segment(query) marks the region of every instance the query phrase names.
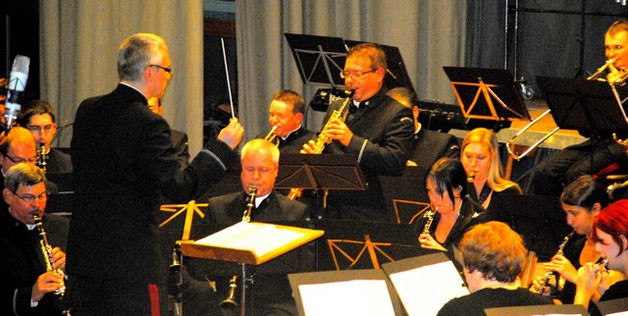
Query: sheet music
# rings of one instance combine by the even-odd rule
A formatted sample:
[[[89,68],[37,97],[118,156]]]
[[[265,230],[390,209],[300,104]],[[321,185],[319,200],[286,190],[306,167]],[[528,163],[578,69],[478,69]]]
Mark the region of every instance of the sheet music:
[[[299,291],[305,312],[307,316],[348,315],[367,315],[379,316],[394,315],[394,310],[385,280],[353,280],[349,281],[315,284],[305,284],[299,285]]]
[[[262,256],[273,250],[278,248],[290,241],[303,237],[306,233],[302,233],[284,229],[278,229],[276,225],[265,224],[263,225],[256,225],[256,223],[240,222],[216,233],[196,241],[195,243],[208,246],[225,247],[229,248],[253,251],[256,256]],[[265,236],[261,240],[259,236]]]
[[[440,263],[424,266],[414,269],[396,273],[390,274],[390,278],[405,308],[409,315],[436,315],[443,305],[453,298],[469,294],[468,288],[462,286],[463,282],[458,273],[455,267],[451,261],[446,261]]]

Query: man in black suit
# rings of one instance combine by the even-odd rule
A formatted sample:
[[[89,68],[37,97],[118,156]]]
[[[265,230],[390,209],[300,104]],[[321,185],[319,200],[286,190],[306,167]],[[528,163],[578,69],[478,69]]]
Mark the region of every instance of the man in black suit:
[[[188,142],[188,135],[185,133],[171,128],[171,142],[178,158],[182,160],[187,162],[190,160],[190,156]],[[148,106],[151,111],[159,116],[163,116],[163,108],[161,102],[161,98],[153,97],[148,100]]]
[[[117,65],[120,82],[114,91],[106,95],[90,98],[82,102],[77,111],[71,147],[76,191],[68,242],[68,270],[70,287],[76,288],[76,299],[85,315],[156,315],[165,310],[164,284],[167,269],[160,255],[157,234],[157,217],[160,192],[171,198],[183,199],[197,195],[219,179],[227,168],[238,158],[234,149],[241,140],[244,130],[235,118],[220,133],[217,140],[210,140],[189,165],[176,157],[170,139],[170,128],[165,120],[148,109],[147,100],[151,97],[162,97],[171,78],[172,66],[165,40],[156,35],[145,33],[130,35],[120,46]]]
[[[387,94],[392,98],[412,110],[414,121],[414,147],[410,154],[407,164],[407,166],[420,166],[429,169],[439,158],[444,157],[458,158],[460,149],[457,138],[455,136],[430,130],[422,127],[418,119],[420,111],[416,94],[411,90],[405,87],[399,87],[389,90]]]
[[[324,131],[333,141],[329,146],[328,152],[345,153],[354,156],[363,172],[368,186],[367,191],[335,194],[331,191],[327,200],[331,218],[384,221],[393,221],[393,214],[387,211],[378,175],[400,175],[405,167],[413,140],[413,120],[411,111],[398,102],[387,96],[384,81],[387,69],[385,53],[377,44],[365,43],[354,46],[349,52],[342,72],[348,89],[353,90],[349,113],[344,121],[340,118],[333,118]],[[341,102],[336,102],[329,107],[324,123],[329,120],[333,112],[339,109]],[[313,151],[314,142],[310,141],[303,149],[304,154]]]
[[[45,172],[54,174],[67,173],[72,173],[72,165],[70,155],[50,147],[56,135],[57,131],[57,126],[54,113],[51,105],[44,101],[40,100],[34,100],[27,104],[21,111],[17,120],[17,124],[30,130],[34,137],[39,151],[41,150],[40,146],[44,146],[44,153],[47,158],[45,168]]]
[[[46,206],[47,197],[44,174],[40,168],[27,163],[18,163],[9,169],[5,176],[3,194],[4,201],[8,204],[8,211],[0,212],[0,269],[6,272],[0,287],[0,315],[61,315],[62,304],[53,293],[64,286],[63,274],[53,271],[48,271],[40,243],[40,236],[35,224],[34,215],[39,216],[42,220],[51,249],[49,261],[53,269],[65,269],[65,254],[62,249],[65,249],[69,224],[69,220],[59,216],[44,214]]]
[[[230,225],[242,221],[244,212],[247,208],[250,187],[255,187],[257,191],[254,206],[250,214],[250,220],[256,222],[268,222],[301,221],[308,219],[309,213],[306,205],[300,202],[290,200],[283,195],[273,192],[279,166],[279,150],[274,144],[262,139],[256,139],[249,141],[241,150],[241,182],[243,191],[212,198],[208,202],[209,206],[204,221],[197,230],[198,238],[203,237],[211,233],[214,227],[224,224]],[[254,280],[253,301],[254,315],[262,314],[283,315],[296,315],[296,310],[287,278],[285,273],[277,274],[272,265],[273,263],[259,266]],[[311,259],[306,252],[295,251],[272,261],[278,266],[284,267],[298,261]],[[197,262],[191,266],[191,273],[198,278],[204,278],[216,270],[206,271],[216,266],[211,263]],[[228,284],[224,278],[217,278],[217,292],[224,296],[228,288]],[[276,263],[286,261],[285,265]]]
[[[301,95],[291,90],[280,90],[273,95],[272,100],[269,106],[269,123],[271,127],[276,127],[274,134],[276,137],[274,141],[278,146],[281,153],[291,153],[298,154],[304,144],[316,137],[315,133],[305,129],[302,125],[305,109],[305,100]]]

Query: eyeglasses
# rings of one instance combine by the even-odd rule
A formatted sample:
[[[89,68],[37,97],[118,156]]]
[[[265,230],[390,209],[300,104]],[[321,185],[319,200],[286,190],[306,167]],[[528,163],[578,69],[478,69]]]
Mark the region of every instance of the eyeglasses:
[[[45,201],[47,200],[47,192],[44,192],[38,195],[28,194],[23,195],[25,196],[21,196],[15,192],[12,193],[24,201],[28,203],[32,203],[36,201],[36,200]]]
[[[29,158],[16,157],[12,157],[8,155],[3,155],[6,157],[11,161],[16,164],[19,163],[27,162],[28,163],[36,163],[37,161],[37,156],[36,156]]]
[[[173,73],[172,72],[172,68],[163,67],[163,66],[155,64],[151,64],[147,66],[147,68],[150,67],[155,67],[163,70],[169,74]]]
[[[378,69],[374,69],[364,72],[352,72],[344,70],[340,72],[340,77],[343,79],[350,77],[361,79],[366,75],[370,73],[374,72]]]
[[[34,132],[38,132],[40,133],[43,131],[49,132],[52,130],[53,126],[52,124],[47,124],[49,125],[41,126],[35,126],[27,125],[28,129]]]

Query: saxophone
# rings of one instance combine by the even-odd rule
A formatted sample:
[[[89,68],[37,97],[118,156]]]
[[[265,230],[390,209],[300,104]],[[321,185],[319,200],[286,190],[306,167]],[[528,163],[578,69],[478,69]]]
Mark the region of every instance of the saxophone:
[[[537,294],[541,294],[543,290],[547,285],[551,277],[554,272],[548,270],[543,274],[538,277],[532,284],[529,289],[530,292]],[[559,246],[557,253],[554,255],[562,255],[564,248],[568,242],[575,232],[575,230],[565,236],[562,242]],[[559,282],[557,282],[557,288],[561,281],[564,285],[564,278],[562,281],[559,277]]]
[[[37,150],[37,166],[42,169],[44,173],[46,173],[46,169],[48,157],[48,154],[46,154],[45,146],[44,143],[41,143]]]
[[[325,148],[327,144],[331,143],[332,139],[327,136],[324,132],[328,127],[334,119],[339,119],[343,121],[346,117],[348,107],[347,106],[351,100],[351,95],[349,95],[343,102],[338,109],[334,110],[325,124],[315,142],[313,154],[321,154]],[[287,196],[290,200],[294,200],[302,196],[303,189],[299,188],[291,188]]]

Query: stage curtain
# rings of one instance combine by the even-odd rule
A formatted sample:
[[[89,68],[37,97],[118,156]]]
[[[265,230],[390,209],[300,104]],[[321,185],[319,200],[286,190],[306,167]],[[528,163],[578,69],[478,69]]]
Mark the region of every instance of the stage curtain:
[[[82,0],[40,0],[40,29],[41,97],[51,103],[57,112],[59,126],[72,124],[79,102],[88,97],[107,93],[114,89],[118,81],[116,65],[118,47],[127,36],[139,32],[157,33],[167,41],[173,64],[173,77],[164,99],[164,115],[171,127],[188,133],[191,154],[195,155],[201,149],[203,129],[203,0],[104,0],[100,1]],[[58,136],[58,146],[69,147],[72,133],[71,125],[62,129]]]
[[[241,119],[247,130],[245,137],[249,139],[269,130],[267,110],[273,93],[281,89],[291,89],[304,94],[309,102],[317,87],[305,87],[301,80],[293,57],[283,34],[291,33],[341,37],[345,39],[374,42],[399,47],[415,89],[421,99],[433,99],[454,103],[453,92],[441,66],[462,66],[464,62],[466,14],[466,1],[362,0],[358,1],[326,0],[274,0],[254,1],[238,0],[236,4],[236,27],[239,88],[239,111]],[[308,129],[317,130],[321,127],[322,113],[308,111],[306,123]]]

